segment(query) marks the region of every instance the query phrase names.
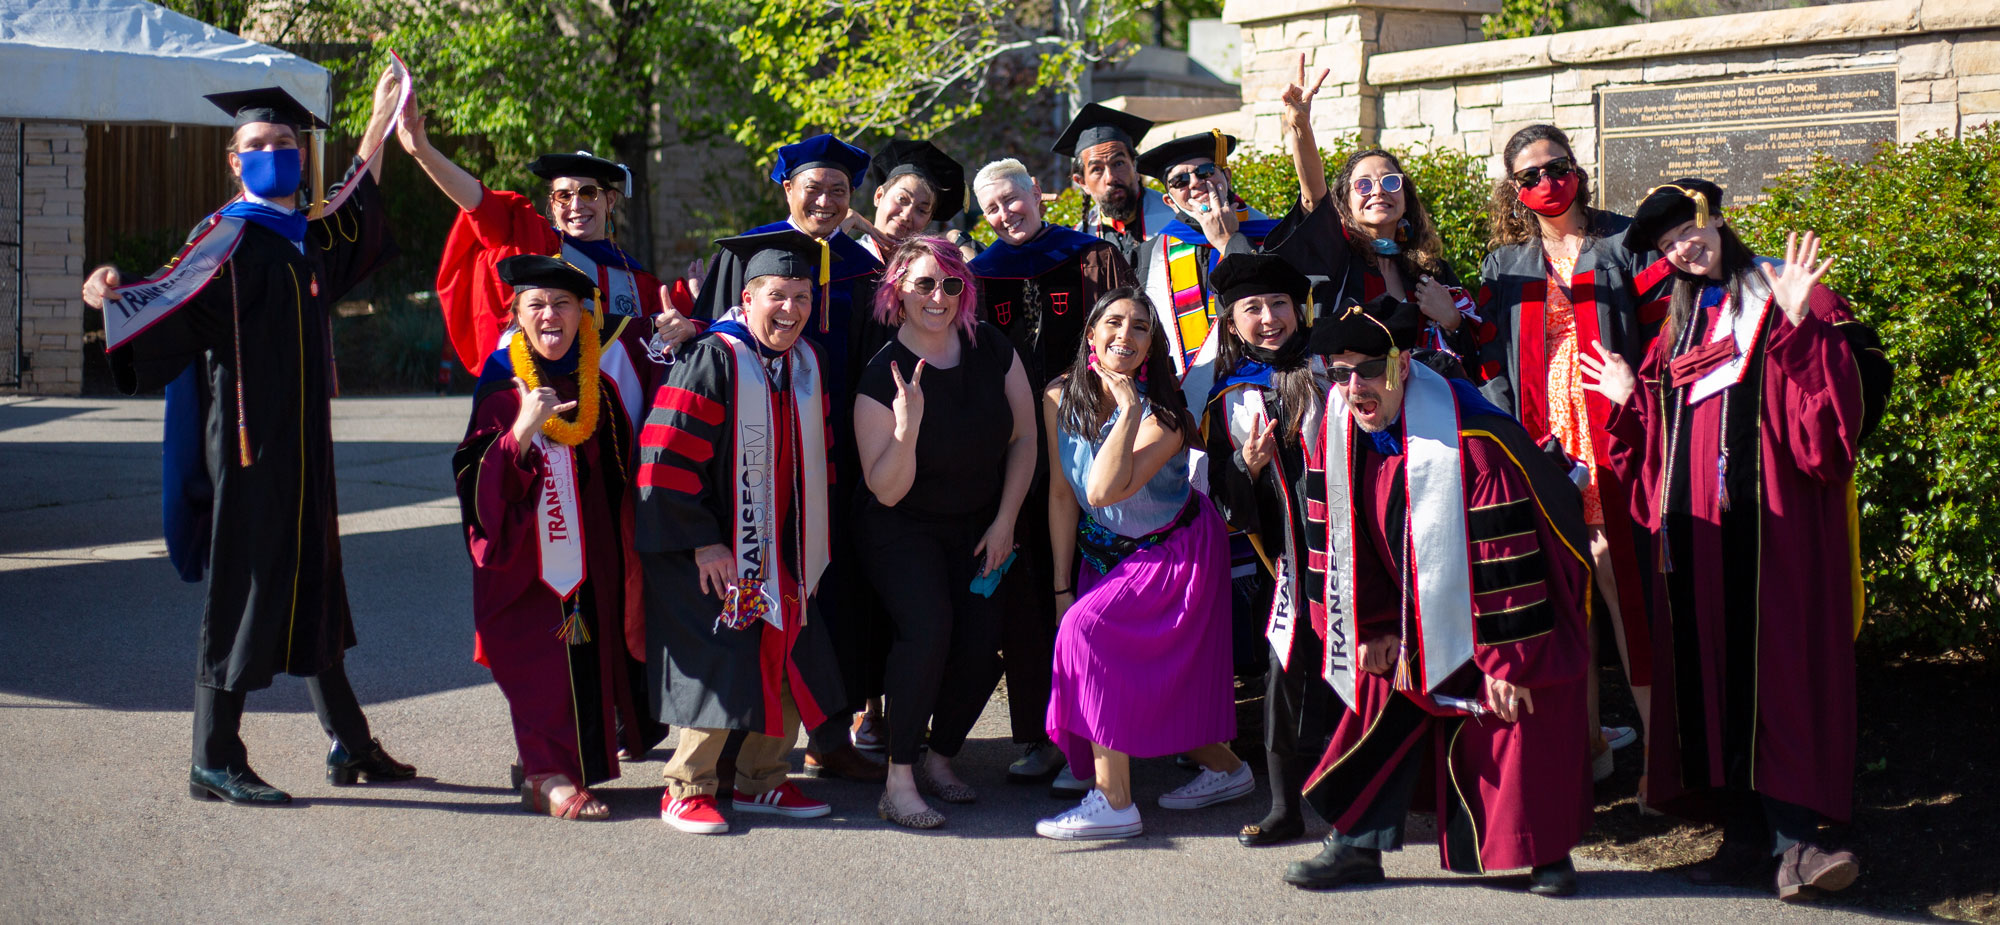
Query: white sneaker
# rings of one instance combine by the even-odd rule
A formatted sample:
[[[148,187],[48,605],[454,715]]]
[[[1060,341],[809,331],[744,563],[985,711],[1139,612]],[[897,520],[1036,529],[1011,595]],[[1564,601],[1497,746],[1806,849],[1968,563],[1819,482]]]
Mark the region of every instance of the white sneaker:
[[[1052,797],[1071,800],[1079,799],[1092,789],[1092,781],[1077,778],[1072,767],[1065,766],[1050,783],[1049,792]]]
[[[1637,730],[1628,726],[1612,727],[1606,726],[1601,728],[1601,734],[1611,750],[1620,750],[1636,742],[1639,737]]]
[[[1255,788],[1254,775],[1247,762],[1241,762],[1235,771],[1225,773],[1204,768],[1194,779],[1177,789],[1161,796],[1157,802],[1165,809],[1197,809],[1229,801],[1250,794]]]
[[[1078,806],[1057,816],[1039,821],[1036,825],[1037,834],[1048,838],[1065,840],[1126,838],[1139,835],[1144,829],[1135,803],[1122,810],[1112,809],[1101,791],[1091,790]]]

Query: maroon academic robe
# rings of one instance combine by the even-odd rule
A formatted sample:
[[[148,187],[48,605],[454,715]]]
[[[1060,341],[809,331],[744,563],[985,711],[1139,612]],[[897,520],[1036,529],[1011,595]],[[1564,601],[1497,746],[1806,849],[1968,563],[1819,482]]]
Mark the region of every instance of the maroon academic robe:
[[[574,449],[585,578],[570,598],[589,639],[573,633],[568,643],[558,634],[571,608],[542,578],[537,508],[546,475],[544,453],[531,445],[524,456],[511,430],[521,405],[507,349],[496,350],[487,360],[475,396],[474,412],[453,462],[467,545],[473,564],[475,660],[488,667],[508,701],[523,771],[530,776],[555,772],[584,785],[619,777],[618,748],[637,754],[649,746],[645,705],[637,701],[633,666],[645,656],[638,562],[632,546],[633,391],[643,395],[654,370],[637,341],[644,326],[611,320],[614,330],[603,347],[598,430]],[[567,401],[577,397],[575,377],[554,375],[544,369],[541,379]]]
[[[1326,753],[1306,782],[1306,799],[1338,830],[1351,831],[1412,748],[1426,755],[1412,807],[1436,810],[1442,867],[1460,874],[1523,868],[1562,860],[1591,824],[1591,790],[1587,754],[1584,674],[1588,660],[1584,634],[1591,580],[1585,550],[1564,534],[1581,533],[1576,493],[1551,472],[1532,474],[1522,465],[1546,465],[1527,456],[1533,449],[1512,419],[1463,411],[1461,419],[1462,462],[1473,594],[1474,648],[1472,659],[1439,686],[1437,693],[1483,702],[1483,676],[1497,677],[1528,689],[1535,709],[1509,724],[1493,716],[1470,718],[1438,706],[1428,695],[1396,690],[1391,677],[1358,672],[1359,703],[1342,712]],[[1407,569],[1402,543],[1408,509],[1402,455],[1383,455],[1364,438],[1354,441],[1354,497],[1358,500],[1355,580],[1362,639],[1398,632],[1404,582],[1396,580],[1398,564]],[[1421,636],[1416,614],[1411,614],[1411,648]],[[1552,518],[1573,520],[1564,531]]]
[[[1856,736],[1853,644],[1861,613],[1853,475],[1863,408],[1858,368],[1838,325],[1853,320],[1843,300],[1825,287],[1815,287],[1806,319],[1794,326],[1775,304],[1770,305],[1743,380],[1689,408],[1684,387],[1722,357],[1688,357],[1674,373],[1674,346],[1664,334],[1653,343],[1639,372],[1641,390],[1611,416],[1612,461],[1636,486],[1633,517],[1657,532],[1665,606],[1654,628],[1654,688],[1646,797],[1650,805],[1682,814],[1705,815],[1718,788],[1750,789],[1842,821],[1849,818]],[[1703,306],[1692,321],[1692,344],[1703,345],[1720,309]],[[1726,510],[1718,483],[1725,442],[1728,450]]]

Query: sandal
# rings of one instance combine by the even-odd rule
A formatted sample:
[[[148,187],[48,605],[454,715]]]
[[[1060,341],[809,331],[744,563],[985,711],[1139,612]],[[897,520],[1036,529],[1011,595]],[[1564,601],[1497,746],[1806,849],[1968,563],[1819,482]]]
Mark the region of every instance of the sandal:
[[[878,802],[878,813],[881,818],[903,827],[915,829],[932,829],[942,826],[946,820],[943,814],[927,805],[924,810],[915,813],[905,814],[898,812],[890,795],[885,792]]]
[[[922,793],[933,796],[948,803],[959,804],[969,804],[976,800],[976,790],[962,782],[946,783],[939,781],[930,774],[924,760],[920,759],[914,766],[913,771],[918,790]]]
[[[549,795],[558,780],[567,785],[568,779],[559,773],[532,776],[521,787],[522,807],[525,811],[571,821],[598,821],[608,819],[611,811],[584,787],[576,787],[573,794],[556,804]]]

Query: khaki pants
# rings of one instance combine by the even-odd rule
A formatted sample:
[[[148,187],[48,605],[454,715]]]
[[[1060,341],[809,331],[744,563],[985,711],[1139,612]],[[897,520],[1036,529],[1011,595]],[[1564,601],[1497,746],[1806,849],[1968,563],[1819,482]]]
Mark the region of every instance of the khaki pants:
[[[799,734],[800,718],[787,682],[781,682],[782,732],[778,737],[752,732],[746,734],[737,755],[735,788],[748,796],[761,795],[785,783],[791,769],[788,755]],[[730,730],[682,727],[678,745],[662,771],[671,798],[680,799],[700,794],[717,795],[719,788],[718,767]]]

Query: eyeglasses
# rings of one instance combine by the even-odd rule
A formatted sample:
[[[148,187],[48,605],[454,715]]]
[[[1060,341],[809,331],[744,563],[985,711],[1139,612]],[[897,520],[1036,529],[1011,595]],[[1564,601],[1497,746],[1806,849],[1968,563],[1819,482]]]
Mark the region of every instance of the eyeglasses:
[[[551,200],[558,205],[568,205],[574,200],[579,200],[586,203],[594,202],[602,195],[608,191],[604,188],[594,185],[584,185],[571,189],[565,189],[553,190],[550,195]]]
[[[1186,188],[1195,181],[1206,181],[1215,176],[1221,169],[1213,163],[1205,163],[1197,166],[1188,171],[1171,175],[1166,180],[1167,185],[1174,190],[1181,190]]]
[[[1352,179],[1351,186],[1356,193],[1363,196],[1370,195],[1376,191],[1378,186],[1382,193],[1395,193],[1401,191],[1404,185],[1404,175],[1398,173],[1383,176],[1378,179],[1366,177],[1357,177]]]
[[[1353,376],[1357,376],[1365,380],[1378,378],[1384,374],[1388,363],[1387,358],[1377,358],[1352,367],[1336,365],[1327,367],[1327,371],[1332,381],[1337,384],[1348,384]]]
[[[913,277],[908,280],[911,287],[920,293],[928,295],[937,289],[941,288],[945,296],[958,296],[964,291],[965,281],[957,277],[946,277],[941,280],[929,277]]]
[[[1575,164],[1570,157],[1557,157],[1539,166],[1526,168],[1513,174],[1513,179],[1520,188],[1527,189],[1537,186],[1544,177],[1559,179],[1575,171]]]

